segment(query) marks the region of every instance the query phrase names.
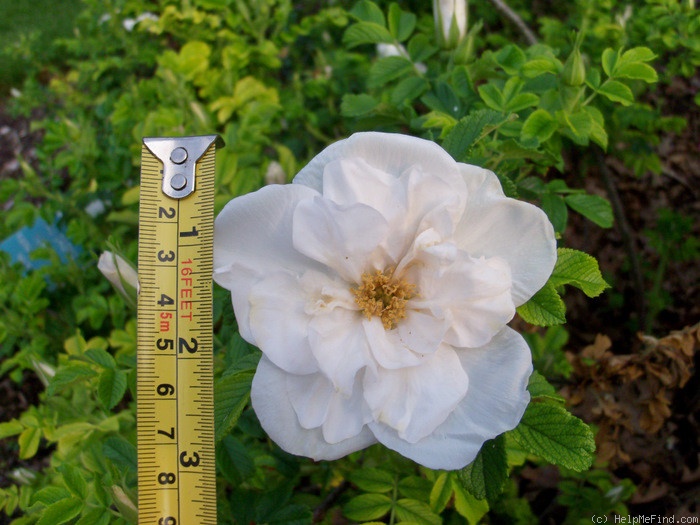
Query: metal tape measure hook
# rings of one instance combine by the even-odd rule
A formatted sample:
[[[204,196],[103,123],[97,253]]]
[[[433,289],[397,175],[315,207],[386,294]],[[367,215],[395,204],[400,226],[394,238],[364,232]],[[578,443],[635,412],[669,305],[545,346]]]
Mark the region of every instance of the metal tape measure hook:
[[[218,135],[206,135],[204,136],[180,137],[148,137],[143,139],[143,143],[149,151],[163,163],[163,177],[162,190],[165,195],[175,199],[180,199],[188,196],[195,191],[196,182],[195,178],[196,164],[213,143],[220,148],[224,143]]]

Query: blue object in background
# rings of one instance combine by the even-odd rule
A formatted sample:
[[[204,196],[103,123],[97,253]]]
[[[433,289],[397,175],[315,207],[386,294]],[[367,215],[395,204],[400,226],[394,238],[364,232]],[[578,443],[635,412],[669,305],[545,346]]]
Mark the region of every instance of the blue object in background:
[[[54,249],[64,263],[78,255],[79,249],[71,243],[67,236],[54,225],[51,225],[39,217],[32,226],[24,227],[0,243],[0,249],[10,254],[13,263],[18,262],[22,263],[28,271],[35,270],[50,263],[45,259],[31,259],[31,253],[38,248],[48,245]]]

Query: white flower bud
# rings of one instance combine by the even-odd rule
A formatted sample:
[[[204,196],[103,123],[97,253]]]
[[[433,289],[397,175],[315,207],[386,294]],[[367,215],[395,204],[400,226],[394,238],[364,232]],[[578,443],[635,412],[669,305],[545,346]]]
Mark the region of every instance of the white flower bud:
[[[433,0],[434,15],[438,42],[443,47],[449,49],[454,49],[465,36],[467,32],[467,0]]]
[[[120,256],[109,251],[105,251],[100,257],[98,263],[98,268],[116,289],[125,299],[129,305],[136,306],[136,298],[139,290],[138,275],[136,269],[126,260]]]

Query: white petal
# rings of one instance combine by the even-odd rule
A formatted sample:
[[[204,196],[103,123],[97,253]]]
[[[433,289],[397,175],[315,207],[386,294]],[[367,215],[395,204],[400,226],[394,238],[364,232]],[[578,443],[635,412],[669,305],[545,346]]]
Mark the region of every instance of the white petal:
[[[369,206],[361,204],[346,206],[340,206],[329,200],[317,197],[300,202],[296,207],[293,220],[293,243],[296,250],[336,271],[340,276],[350,282],[360,282],[362,273],[373,268],[373,253],[377,251],[377,246],[388,236],[388,224],[381,214]]]
[[[324,439],[329,443],[333,444],[340,443],[368,431],[366,424],[372,420],[371,413],[364,399],[362,388],[362,379],[358,377],[350,398],[338,391],[331,397],[328,415],[322,427]]]
[[[504,197],[498,179],[492,172],[473,166],[460,164],[468,188],[469,199],[465,207],[465,211],[455,233],[455,242],[472,256],[499,257],[507,261],[511,268],[513,287],[512,293],[515,306],[519,306],[524,303],[547,282],[556,261],[556,241],[552,225],[543,211],[529,203]]]
[[[447,320],[429,313],[411,309],[411,300],[407,305],[406,317],[403,321],[399,322],[396,328],[402,344],[409,348],[414,352],[420,355],[427,355],[435,352],[442,342],[445,334],[449,326]]]
[[[467,391],[468,378],[461,366],[455,351],[447,345],[442,345],[434,355],[426,357],[419,366],[392,370],[379,368],[375,374],[367,371],[364,383],[365,398],[371,410],[375,422],[369,424],[374,432],[377,423],[387,425],[396,430],[396,439],[411,443],[415,443],[433,432],[453,411]],[[391,448],[393,443],[383,442]]]
[[[414,352],[401,340],[400,333],[395,330],[386,330],[382,322],[377,316],[370,319],[362,318],[362,326],[371,350],[372,355],[378,364],[383,367],[389,369],[395,369],[416,366],[424,360],[422,356]],[[398,322],[404,323],[405,319]]]
[[[525,340],[510,328],[506,328],[483,348],[458,350],[460,361],[469,378],[469,386],[466,394],[446,421],[431,434],[416,443],[410,443],[400,438],[394,429],[386,425],[373,423],[370,426],[378,440],[399,453],[429,468],[451,470],[461,469],[474,460],[484,442],[514,428],[519,423],[530,399],[527,387],[529,377],[532,372],[531,356]]]
[[[284,370],[296,374],[307,374],[318,371],[318,367],[309,343],[307,327],[311,317],[305,312],[307,300],[297,278],[288,273],[276,272],[269,275],[251,287],[248,295],[250,331],[256,344],[271,361]],[[234,298],[238,291],[234,290]]]
[[[330,145],[312,160],[294,179],[294,183],[302,184],[322,192],[324,170],[326,165],[335,160],[343,158],[362,158],[369,164],[382,171],[398,177],[408,170],[418,167],[428,173],[433,173],[437,177],[451,180],[456,170],[456,163],[448,153],[434,142],[406,135],[375,132],[354,133],[351,137]]]
[[[334,392],[332,384],[321,374],[298,375],[286,374],[285,378],[288,396],[301,426],[306,430],[320,427],[326,419],[331,399]]]
[[[356,372],[366,366],[373,366],[373,362],[369,352],[369,347],[361,323],[361,314],[356,310],[350,310],[343,308],[336,308],[326,313],[316,315],[308,325],[309,338],[311,349],[320,369],[329,379],[334,388],[346,395],[350,395],[355,381]]]
[[[366,426],[354,436],[333,444],[324,440],[322,428],[304,429],[300,424],[295,411],[290,401],[286,378],[287,374],[263,356],[260,362],[252,384],[251,397],[253,407],[264,430],[281,448],[290,453],[310,457],[316,460],[333,460],[369,446],[377,441]]]
[[[444,319],[448,327],[444,341],[458,347],[478,347],[485,344],[513,318],[515,310],[511,295],[511,280],[509,265],[499,258],[474,258],[465,252],[448,243],[424,247],[412,255],[412,262],[407,265],[406,279],[417,282],[418,296],[410,301],[410,309],[429,312],[438,319]]]
[[[256,192],[239,197],[229,202],[216,218],[214,236],[214,280],[224,288],[236,291],[232,295],[232,302],[242,337],[253,344],[257,344],[249,328],[249,309],[248,298],[252,284],[268,273],[285,269],[295,272],[301,272],[319,265],[296,251],[292,245],[292,213],[299,201],[317,193],[303,186],[288,185],[284,186],[268,186]]]

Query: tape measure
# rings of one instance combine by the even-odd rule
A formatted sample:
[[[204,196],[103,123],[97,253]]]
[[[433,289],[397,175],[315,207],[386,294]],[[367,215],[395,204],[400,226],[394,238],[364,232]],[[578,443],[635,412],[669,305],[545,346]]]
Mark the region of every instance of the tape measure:
[[[214,432],[212,290],[215,150],[222,142],[217,135],[177,138],[144,138],[142,150],[139,225],[139,245],[138,266],[140,290],[138,300],[137,401],[138,488],[138,525],[216,525],[216,496]]]

